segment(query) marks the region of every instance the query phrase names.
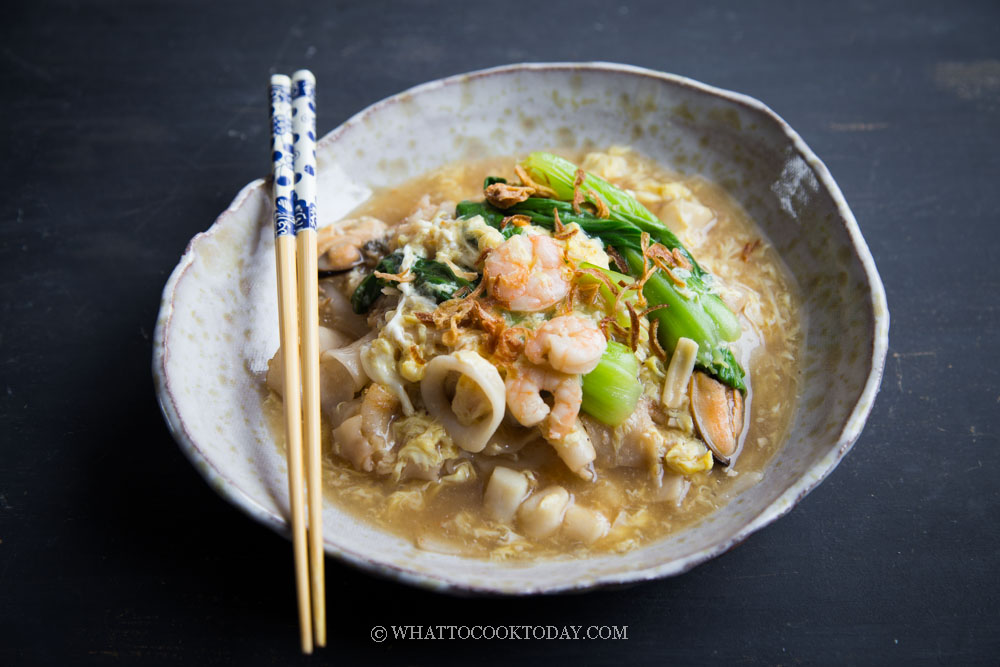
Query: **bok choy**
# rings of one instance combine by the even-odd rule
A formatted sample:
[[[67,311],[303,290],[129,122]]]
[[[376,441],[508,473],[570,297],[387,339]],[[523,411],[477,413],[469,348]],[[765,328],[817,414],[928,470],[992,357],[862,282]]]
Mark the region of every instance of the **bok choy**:
[[[691,265],[689,270],[674,269],[683,279],[683,287],[678,286],[661,271],[655,271],[644,284],[643,295],[651,306],[667,305],[648,314],[649,318],[658,320],[658,341],[665,350],[672,351],[680,337],[690,338],[699,344],[697,366],[720,381],[740,391],[746,391],[743,371],[726,343],[737,340],[741,331],[738,319],[712,289],[713,277],[702,268],[674,234],[646,208],[629,194],[593,174],[585,174],[579,187],[588,202],[597,206],[594,195],[602,199],[608,210],[608,217],[602,218],[581,208],[578,214],[571,205],[578,169],[573,163],[549,153],[535,152],[521,163],[532,180],[553,190],[559,199],[531,197],[506,209],[499,209],[486,202],[462,202],[456,211],[459,217],[482,216],[488,225],[501,229],[504,217],[515,215],[527,215],[534,224],[550,229],[555,228],[555,211],[564,225],[577,223],[582,230],[616,249],[627,262],[629,275],[640,279],[644,268],[642,233],[648,233],[651,243],[659,243],[671,251],[675,249]]]
[[[628,346],[609,340],[606,351],[595,369],[583,377],[582,387],[583,393],[581,409],[607,425],[616,426],[624,422],[634,411],[642,390],[642,385],[638,379],[638,360]]]

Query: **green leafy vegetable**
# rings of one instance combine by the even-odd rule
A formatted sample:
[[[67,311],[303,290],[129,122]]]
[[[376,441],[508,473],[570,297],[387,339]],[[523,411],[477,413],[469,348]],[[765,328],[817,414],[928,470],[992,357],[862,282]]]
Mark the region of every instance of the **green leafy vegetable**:
[[[604,200],[608,207],[611,218],[629,224],[650,235],[651,241],[660,243],[672,250],[677,247],[693,266],[692,274],[700,276],[706,274],[679,240],[659,219],[629,194],[595,175],[587,173],[581,185],[582,191],[592,190]],[[521,163],[532,178],[556,191],[560,198],[571,201],[574,194],[573,189],[577,168],[573,163],[552,154],[543,152],[534,152]],[[588,194],[588,201],[596,204]]]
[[[640,277],[644,266],[639,238],[642,232],[649,233],[651,241],[660,243],[669,249],[677,248],[691,264],[689,275],[684,276],[685,287],[681,291],[661,272],[654,273],[644,285],[643,294],[651,306],[668,305],[648,315],[659,321],[658,338],[663,349],[673,350],[679,337],[687,337],[699,343],[698,367],[728,385],[745,392],[744,372],[726,344],[737,339],[740,334],[739,320],[712,290],[713,277],[700,266],[672,232],[640,203],[624,191],[592,174],[586,174],[581,186],[584,191],[593,190],[608,206],[610,218],[603,220],[589,213],[573,214],[571,204],[533,197],[508,209],[508,214],[522,213],[530,216],[535,224],[551,228],[552,208],[557,208],[564,225],[575,221],[588,233],[615,247],[628,263],[630,275]],[[522,164],[532,179],[553,189],[560,198],[572,200],[577,168],[573,163],[548,153],[537,152],[531,154]]]
[[[743,371],[728,347],[723,332],[709,310],[705,308],[705,301],[714,296],[696,292],[684,295],[663,273],[657,272],[648,279],[643,288],[643,295],[651,306],[667,305],[652,312],[647,316],[658,321],[658,339],[664,350],[673,351],[680,337],[690,338],[699,344],[696,366],[726,384],[741,391],[746,391]],[[641,252],[626,248],[622,253],[634,275],[642,272],[643,264]],[[738,321],[736,327],[739,332]]]
[[[558,156],[545,152],[533,152],[521,164],[532,179],[553,189],[561,200],[572,201],[574,194],[574,184],[578,168],[575,164]],[[636,200],[622,190],[593,174],[586,173],[581,188],[585,194],[587,190],[592,190],[603,199],[612,212],[646,221],[656,225],[676,240],[657,218]]]
[[[643,388],[638,379],[638,361],[628,346],[609,340],[606,351],[595,369],[583,377],[583,396],[581,409],[606,425],[616,426],[624,422],[634,411]]]
[[[702,297],[687,298],[679,293],[671,281],[659,273],[650,277],[643,289],[643,294],[650,306],[666,304],[667,308],[651,312],[648,317],[659,321],[658,335],[662,348],[673,351],[680,336],[687,337],[699,343],[698,367],[733,387],[745,392],[745,384],[742,372],[730,350],[721,344],[718,328],[713,319],[699,305],[703,306]],[[581,268],[600,271],[615,284],[632,281],[629,276],[588,263],[582,263]],[[598,283],[600,296],[608,303],[614,302],[615,296],[601,280],[590,274],[580,276],[581,283]],[[636,274],[642,272],[642,258],[639,251],[627,249],[622,253]],[[616,316],[617,323],[626,329],[631,325],[629,315],[620,308]],[[630,292],[621,298],[621,303],[631,303],[638,310],[637,297],[634,292]]]
[[[615,246],[616,248],[625,247],[641,248],[641,230],[625,220],[613,218],[603,219],[583,210],[578,214],[574,212],[571,203],[545,198],[530,198],[508,209],[509,214],[521,214],[530,216],[533,223],[551,230],[554,229],[554,210],[558,210],[559,218],[563,225],[576,223],[589,235],[599,237],[605,244]]]
[[[417,292],[440,303],[452,298],[457,290],[463,287],[474,287],[475,283],[456,276],[450,267],[445,264],[431,260],[417,258],[409,269],[414,276],[413,284]],[[352,295],[351,299],[352,307],[355,313],[362,314],[369,310],[380,295],[382,288],[391,284],[393,280],[377,277],[374,272],[362,280]],[[378,272],[388,274],[397,274],[402,266],[403,253],[398,251],[382,258],[374,270]]]
[[[532,197],[507,209],[500,209],[487,202],[461,201],[456,208],[456,216],[465,219],[480,215],[487,224],[501,231],[506,238],[521,233],[522,229],[511,224],[501,229],[503,218],[519,214],[529,216],[534,224],[553,231],[555,225],[553,211],[557,209],[561,223],[565,225],[576,223],[589,235],[601,238],[605,243],[619,247],[633,247],[637,249],[641,247],[641,230],[631,223],[620,219],[603,219],[586,211],[576,214],[570,203],[553,199]]]
[[[509,238],[514,235],[521,233],[521,228],[514,225],[508,225],[502,228],[502,221],[508,214],[485,201],[479,202],[470,201],[466,200],[459,203],[456,208],[456,217],[464,219],[468,219],[478,215],[483,217],[484,221],[490,226],[495,228],[501,232],[505,238]]]
[[[584,273],[577,278],[581,284],[597,284],[599,293],[605,303],[610,304],[615,302],[616,296],[604,281],[589,273]],[[580,268],[588,269],[602,273],[610,279],[612,283],[619,286],[623,283],[627,285],[634,281],[630,276],[589,263],[585,262],[580,264]],[[630,314],[620,307],[615,315],[616,322],[622,327],[627,328],[631,326]],[[637,311],[642,309],[638,303],[638,295],[634,290],[630,290],[627,294],[623,295],[620,300],[621,304],[631,303]]]

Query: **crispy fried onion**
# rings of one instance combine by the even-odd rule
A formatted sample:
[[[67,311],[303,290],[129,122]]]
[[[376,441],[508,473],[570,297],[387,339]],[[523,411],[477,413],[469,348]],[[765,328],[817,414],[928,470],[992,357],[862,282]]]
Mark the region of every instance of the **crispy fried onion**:
[[[618,323],[615,317],[609,316],[602,319],[598,324],[600,329],[607,340],[613,340],[617,338],[628,340],[628,331]]]
[[[640,239],[643,263],[643,268],[641,277],[632,284],[631,289],[634,289],[637,295],[638,304],[645,306],[646,300],[643,291],[644,285],[657,269],[656,265],[650,265],[648,254],[650,235],[646,232],[642,232]]]
[[[553,207],[554,229],[553,238],[560,240],[565,240],[576,234],[579,229],[579,227],[568,228],[563,225],[558,213],[558,209]]]
[[[455,264],[449,259],[447,257],[443,257],[439,260],[451,269],[455,276],[470,281],[474,280],[479,277],[478,273],[465,270]]]
[[[636,302],[642,305],[646,303],[642,296],[641,290],[644,283],[643,279],[634,280],[630,283],[623,281],[616,282],[600,270],[592,268],[581,268],[576,271],[576,278],[586,275],[596,279],[598,283],[581,284],[579,280],[574,280],[574,290],[571,291],[570,298],[577,299],[576,293],[587,294],[592,303],[596,293],[602,285],[615,297],[606,304],[606,315],[599,323],[600,329],[608,340],[615,338],[627,343],[634,352],[637,348],[639,340],[641,323],[649,314],[668,306],[664,304],[637,310],[631,301],[625,300],[629,292],[635,292],[637,296]],[[651,344],[655,353],[659,355],[663,350],[658,348],[658,341],[653,341],[658,321],[654,320],[650,325]],[[622,312],[623,305],[629,316],[629,323],[626,327],[619,321],[619,316]],[[657,267],[651,267],[644,276],[646,280]]]
[[[674,268],[691,269],[691,264],[679,248],[674,248],[672,252],[660,243],[649,244],[649,235],[643,231],[641,242],[644,265],[642,284],[658,269],[664,272],[671,281],[679,288],[684,288],[687,284],[671,270]],[[651,261],[653,266],[649,267]]]
[[[666,353],[660,345],[658,339],[658,335],[659,319],[648,320],[648,316],[654,312],[663,309],[668,308],[669,304],[661,304],[656,306],[652,306],[638,312],[637,315],[640,319],[647,319],[649,328],[649,341],[651,347],[656,354],[665,360],[666,358]]]
[[[610,217],[610,211],[607,205],[601,197],[592,189],[587,189],[587,195],[591,203],[595,206],[595,213],[599,218],[606,219]]]
[[[692,266],[688,259],[685,255],[680,248],[675,247],[672,251],[672,254],[678,266],[679,267],[687,270],[691,270]]]
[[[532,188],[539,197],[550,198],[558,198],[557,194],[554,189],[548,186],[540,184],[530,178],[526,171],[522,166],[518,164],[514,168],[516,174],[520,180],[523,186]]]
[[[599,285],[591,283],[589,284],[575,284],[573,292],[573,297],[574,303],[578,301],[592,306],[596,301],[599,294]]]
[[[625,327],[618,322],[617,313],[604,318],[600,322],[601,331],[608,337],[609,330],[614,332],[617,338],[628,344],[633,353],[637,350],[641,333],[642,322],[647,321],[648,314],[667,307],[667,303],[637,311],[631,302],[624,302],[629,315],[629,326]],[[655,319],[648,323],[650,344],[655,354],[660,355],[662,349],[655,337],[659,322]]]
[[[585,196],[581,189],[581,187],[586,175],[582,169],[577,169],[573,186],[573,191],[572,208],[576,214],[580,214],[581,210],[580,206],[585,202]]]
[[[751,242],[746,243],[743,248],[741,252],[741,258],[743,262],[747,262],[752,254],[761,244],[761,239],[758,238]]]
[[[610,217],[610,211],[608,205],[600,196],[597,192],[589,188],[584,192],[582,186],[586,177],[586,173],[581,169],[577,169],[573,185],[573,192],[572,205],[573,211],[577,214],[581,214],[581,206],[584,204],[590,204],[594,209],[594,213],[598,218],[606,219]]]
[[[628,266],[626,261],[615,247],[611,245],[607,245],[605,249],[609,257],[621,273],[628,273]]]
[[[630,346],[634,351],[638,341],[638,323],[634,316],[635,312],[630,302],[624,302],[630,314],[630,327],[625,327],[618,322],[618,316],[621,311],[621,305],[627,293],[636,289],[637,280],[630,284],[623,281],[617,283],[600,270],[591,268],[577,269],[577,276],[588,275],[598,280],[602,285],[608,289],[614,298],[610,302],[606,301],[606,315],[599,323],[599,327],[607,340],[617,338],[628,342]],[[601,285],[595,284],[587,284],[583,289],[599,289]],[[577,279],[574,285],[581,285]]]
[[[578,302],[593,306],[600,292],[601,282],[606,285],[611,284],[611,280],[597,269],[584,268],[575,270],[571,279],[571,287],[567,297],[563,302],[560,308],[560,315],[572,314]],[[597,279],[600,283],[583,283],[577,279],[584,274],[589,275]]]
[[[513,185],[497,182],[488,186],[484,191],[485,197],[488,202],[494,206],[501,209],[506,209],[529,198],[535,191],[534,187]]]
[[[411,356],[418,364],[422,365],[426,363],[421,352],[419,347],[414,344],[409,345],[409,349]],[[418,316],[425,313],[417,313]]]
[[[517,326],[504,329],[497,338],[497,342],[494,351],[494,358],[501,363],[512,363],[518,359],[522,352],[531,333],[528,329],[524,327]]]
[[[477,329],[487,334],[487,347],[493,352],[510,349],[513,342],[508,338],[513,335],[505,333],[517,328],[507,329],[504,319],[496,312],[496,306],[490,298],[481,298],[485,288],[482,281],[475,289],[468,293],[456,292],[456,297],[440,304],[434,311],[415,313],[416,318],[422,323],[438,330],[446,330],[441,339],[445,345],[452,346],[457,344],[463,329]]]
[[[613,294],[617,292],[618,288],[612,279],[598,269],[594,268],[582,268],[577,270],[577,274],[580,275],[586,274],[596,279],[605,285]]]
[[[658,339],[659,319],[654,319],[650,321],[649,330],[649,338],[650,346],[655,355],[665,363],[667,362],[667,354],[660,344]]]
[[[487,257],[494,249],[486,246],[480,253],[474,263],[475,266],[481,266],[485,261]]]
[[[626,306],[628,310],[630,318],[629,335],[629,347],[634,353],[637,349],[640,330],[640,321],[634,307],[631,302],[626,302]]]
[[[377,278],[393,282],[402,283],[415,281],[415,276],[408,268],[400,273],[396,274],[380,272],[381,271],[374,271],[374,274]]]
[[[664,271],[669,273],[671,268],[681,268],[689,270],[692,268],[690,263],[678,247],[670,251],[663,245],[659,243],[655,243],[646,248],[646,256]]]

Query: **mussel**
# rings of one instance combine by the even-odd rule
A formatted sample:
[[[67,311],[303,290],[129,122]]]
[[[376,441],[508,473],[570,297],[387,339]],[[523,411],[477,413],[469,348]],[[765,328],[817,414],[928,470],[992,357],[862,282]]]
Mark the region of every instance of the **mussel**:
[[[724,465],[728,465],[738,448],[744,424],[744,405],[742,393],[729,387],[700,371],[696,371],[692,375],[689,388],[691,409],[695,426],[700,436],[718,461]]]

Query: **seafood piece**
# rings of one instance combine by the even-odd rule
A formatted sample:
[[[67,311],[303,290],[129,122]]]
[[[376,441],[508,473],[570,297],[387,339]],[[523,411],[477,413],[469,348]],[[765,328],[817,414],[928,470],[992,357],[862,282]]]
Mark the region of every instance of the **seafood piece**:
[[[469,452],[482,451],[504,417],[505,388],[497,368],[472,350],[461,350],[450,355],[436,357],[427,364],[421,387],[421,394],[428,413],[442,424],[456,445]],[[450,401],[446,394],[446,379],[450,373],[457,373],[460,377],[456,387],[465,386],[465,396],[458,393]]]
[[[666,502],[680,508],[682,502],[688,491],[691,485],[690,480],[680,474],[670,471],[665,471],[662,476],[659,487],[653,497],[656,502]]]
[[[597,478],[592,464],[596,457],[596,452],[588,434],[578,419],[569,434],[561,438],[547,440],[557,454],[570,470],[588,482]]]
[[[505,409],[505,415],[500,425],[488,442],[482,453],[487,456],[514,456],[525,447],[531,443],[543,439],[537,429],[522,426]]]
[[[738,446],[744,423],[742,393],[721,383],[699,370],[692,375],[690,387],[691,410],[698,433],[715,456],[724,465],[728,465]]]
[[[361,420],[361,433],[370,444],[373,452],[379,454],[380,458],[385,456],[393,447],[393,440],[391,436],[391,425],[393,421],[400,413],[400,404],[397,398],[383,386],[377,383],[372,383],[363,393],[360,412]]]
[[[539,424],[548,417],[547,430],[547,438],[551,440],[566,437],[573,429],[576,422],[582,400],[582,385],[580,376],[566,374],[529,364],[517,363],[509,370],[505,384],[507,405],[515,418],[524,426],[531,426]],[[541,395],[542,391],[552,392],[554,406],[550,408]]]
[[[571,539],[590,544],[606,535],[610,529],[610,523],[604,515],[596,511],[573,504],[566,510],[563,521],[563,531]]]
[[[530,312],[544,310],[563,300],[569,292],[568,267],[564,262],[562,246],[548,236],[521,234],[512,237],[491,252],[484,262],[484,278],[489,286],[492,295],[513,311]]]
[[[465,426],[469,426],[483,419],[492,417],[493,407],[491,403],[477,383],[466,375],[461,375],[455,384],[454,397],[451,404],[452,410],[460,423]],[[500,393],[498,403],[500,408],[503,408],[503,395]]]
[[[350,399],[370,381],[362,366],[361,351],[374,337],[374,332],[343,347],[327,349],[321,352],[320,359],[321,397],[324,413],[330,414],[339,402]]]
[[[551,486],[533,495],[523,502],[517,512],[519,524],[526,535],[534,539],[540,539],[548,536],[555,532],[561,525],[566,511],[571,503],[571,499],[567,490],[560,486]]]
[[[386,236],[387,225],[379,219],[368,216],[358,218],[323,227],[317,231],[317,253],[320,258],[320,269],[335,271],[346,270],[364,262],[371,257],[379,257],[386,252],[381,240]]]
[[[514,517],[519,506],[528,494],[529,488],[529,480],[524,473],[501,466],[497,466],[493,471],[484,493],[484,504],[487,511],[495,520],[506,522],[510,522]]]
[[[371,331],[371,327],[367,323],[366,318],[354,312],[349,298],[345,296],[333,281],[326,279],[319,282],[320,321],[332,327],[351,334],[352,339],[363,337]]]
[[[372,459],[373,449],[370,442],[362,433],[362,416],[358,414],[345,420],[340,426],[333,430],[333,440],[335,452],[352,463],[355,469],[368,472],[373,471],[373,463]]]
[[[330,361],[328,354],[344,354],[339,350],[348,350],[350,337],[339,331],[322,326],[318,328],[319,350],[321,355],[320,392],[323,411],[329,416],[339,403],[351,399],[359,386],[349,380],[345,384],[343,376],[348,371],[335,361]],[[266,379],[267,386],[280,395],[284,396],[283,351],[279,348],[268,364]]]
[[[670,360],[663,386],[661,397],[661,404],[668,409],[678,409],[683,407],[683,403],[696,360],[699,346],[697,342],[681,336],[678,340]]]
[[[556,317],[544,323],[536,332],[526,345],[524,352],[530,361],[536,364],[548,363],[555,370],[570,374],[587,374],[595,369],[607,347],[607,341],[601,331],[595,324],[576,315],[565,315]]]
[[[274,356],[269,360],[266,375],[266,384],[271,390],[280,395],[284,396],[284,376],[282,370],[284,362],[282,349],[279,347]],[[321,354],[325,351],[342,347],[350,341],[349,337],[336,330],[320,326],[318,330],[319,350]]]

